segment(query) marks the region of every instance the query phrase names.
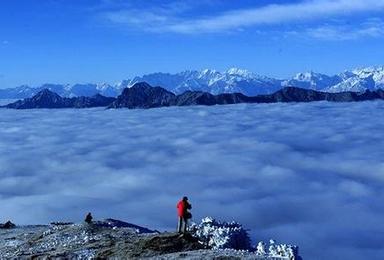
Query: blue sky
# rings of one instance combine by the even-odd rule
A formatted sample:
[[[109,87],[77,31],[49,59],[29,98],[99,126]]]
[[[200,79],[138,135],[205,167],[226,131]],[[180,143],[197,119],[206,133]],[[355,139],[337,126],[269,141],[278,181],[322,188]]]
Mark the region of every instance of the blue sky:
[[[230,67],[241,67],[260,74],[283,78],[288,77],[298,72],[312,70],[330,74],[357,67],[384,64],[384,0],[356,0],[270,1],[182,0],[172,0],[168,1],[152,0],[143,1],[135,0],[1,0],[0,8],[0,88],[17,86],[22,84],[37,85],[48,82],[53,83],[117,82],[123,79],[151,72],[176,72],[188,69],[210,68],[224,70]]]

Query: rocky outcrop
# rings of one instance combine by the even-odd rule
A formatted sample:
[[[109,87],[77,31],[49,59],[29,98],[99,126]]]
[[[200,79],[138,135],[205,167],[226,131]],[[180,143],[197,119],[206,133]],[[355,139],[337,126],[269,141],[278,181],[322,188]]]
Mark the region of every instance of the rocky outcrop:
[[[204,246],[200,243],[198,239],[189,234],[181,235],[177,233],[163,233],[159,234],[141,237],[135,241],[130,245],[121,245],[116,247],[112,247],[99,253],[98,257],[110,259],[111,258],[126,259],[139,258],[158,257],[162,255],[170,254],[178,252],[184,252],[197,250],[204,249]]]

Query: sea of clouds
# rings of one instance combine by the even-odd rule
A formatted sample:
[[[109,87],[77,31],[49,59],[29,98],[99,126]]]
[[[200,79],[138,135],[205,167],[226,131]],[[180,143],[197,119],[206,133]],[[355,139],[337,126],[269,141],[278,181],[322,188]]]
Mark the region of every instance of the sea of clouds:
[[[384,101],[352,103],[334,103],[320,102],[305,104],[246,104],[208,107],[203,106],[165,108],[145,110],[64,109],[52,110],[18,110],[0,109],[0,222],[11,220],[17,224],[46,223],[53,221],[81,221],[87,212],[91,211],[96,219],[112,217],[159,230],[172,230],[176,228],[176,202],[184,195],[188,196],[193,207],[193,218],[198,222],[203,216],[211,216],[221,220],[237,220],[249,229],[255,242],[272,238],[285,243],[297,244],[304,259],[380,259],[384,254],[383,240],[384,234]]]

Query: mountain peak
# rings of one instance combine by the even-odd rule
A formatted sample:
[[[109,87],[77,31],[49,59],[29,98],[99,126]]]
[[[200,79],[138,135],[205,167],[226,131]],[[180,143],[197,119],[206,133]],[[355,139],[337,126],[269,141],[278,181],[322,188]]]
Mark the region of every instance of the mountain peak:
[[[217,71],[213,69],[203,69],[201,72],[201,74],[205,74],[205,75],[209,74],[213,74],[217,73]]]
[[[326,75],[312,71],[306,71],[308,72],[297,73],[294,77],[293,79],[296,80],[304,81],[308,81],[312,80],[316,78],[321,78],[325,76],[327,76]]]
[[[360,78],[365,78],[372,77],[376,80],[381,81],[384,79],[384,66],[377,66],[375,67],[368,67],[360,69],[356,69],[352,71],[352,72]]]
[[[144,89],[151,88],[153,87],[146,82],[138,82],[136,83],[129,88],[136,89]]]
[[[367,67],[357,68],[351,71],[355,73],[356,73],[356,74],[360,72],[368,72],[372,73],[376,72],[380,72],[384,71],[384,66],[371,66]]]
[[[36,94],[33,98],[38,99],[40,99],[45,98],[43,99],[50,98],[60,98],[60,96],[56,93],[52,91],[47,88],[46,88],[42,90]]]
[[[254,76],[255,75],[251,72],[245,69],[242,69],[234,67],[229,69],[225,72],[230,75],[234,75],[246,77]]]
[[[124,89],[121,95],[120,94],[113,103],[108,106],[108,108],[119,108],[123,107],[134,108],[148,108],[164,106],[169,106],[170,102],[176,95],[170,92],[163,88],[159,87],[153,87],[145,82],[138,82],[140,83],[135,83],[132,87]]]

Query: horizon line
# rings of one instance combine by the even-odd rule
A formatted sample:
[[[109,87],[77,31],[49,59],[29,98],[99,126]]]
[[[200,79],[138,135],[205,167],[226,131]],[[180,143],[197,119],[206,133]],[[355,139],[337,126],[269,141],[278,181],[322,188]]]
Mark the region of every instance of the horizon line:
[[[122,79],[113,83],[105,81],[100,82],[91,81],[71,83],[67,83],[47,82],[35,84],[22,84],[12,87],[4,87],[4,88],[0,86],[0,90],[11,89],[22,87],[37,88],[43,87],[45,85],[58,85],[63,86],[86,85],[101,85],[116,86],[126,81],[131,81],[138,77],[143,77],[155,74],[162,74],[175,75],[187,72],[199,72],[201,73],[208,70],[209,71],[216,72],[222,74],[228,73],[229,71],[234,69],[237,70],[252,74],[254,76],[265,77],[269,79],[279,80],[283,81],[292,79],[296,76],[301,74],[310,73],[314,73],[328,76],[330,77],[339,75],[346,72],[353,72],[358,70],[375,69],[379,69],[384,70],[384,65],[368,65],[366,66],[359,66],[352,69],[346,69],[341,72],[334,74],[328,74],[316,71],[311,69],[301,72],[294,73],[293,75],[284,78],[271,76],[264,74],[260,74],[244,68],[240,67],[230,67],[225,70],[218,70],[209,68],[199,69],[187,69],[176,72],[166,72],[158,71],[150,72],[128,78]]]

